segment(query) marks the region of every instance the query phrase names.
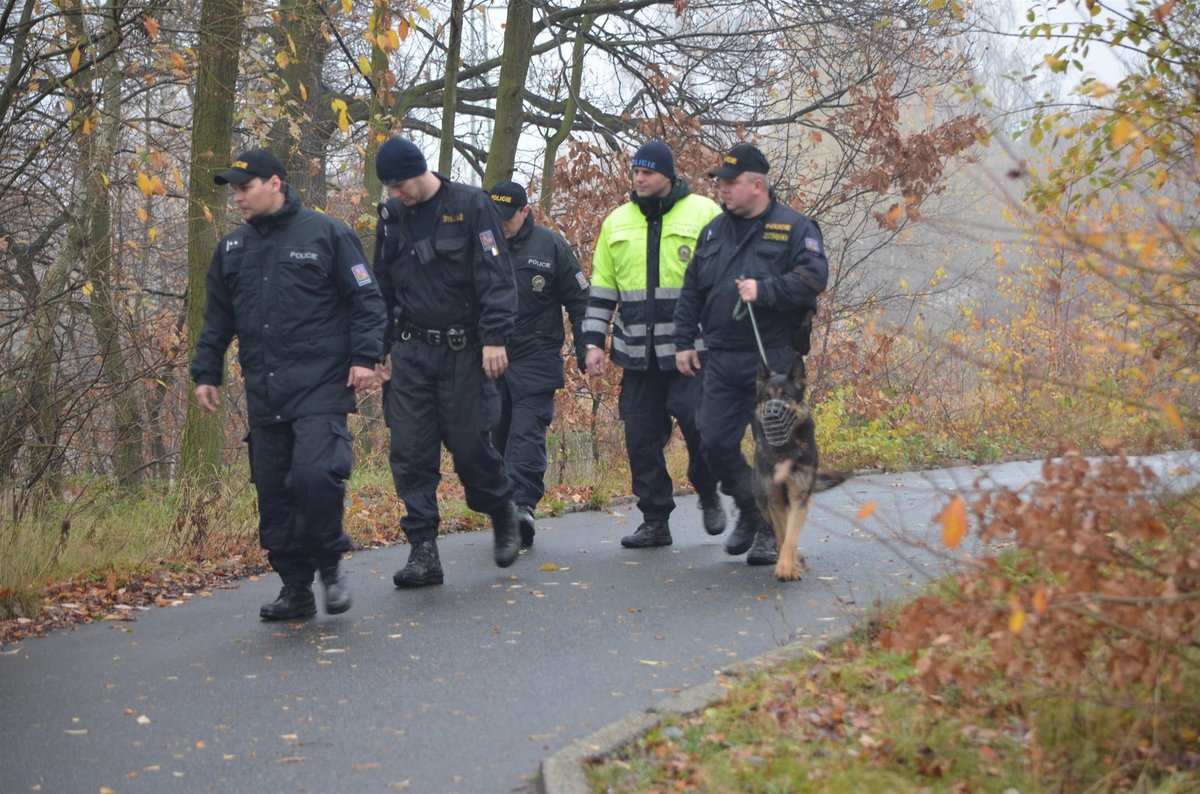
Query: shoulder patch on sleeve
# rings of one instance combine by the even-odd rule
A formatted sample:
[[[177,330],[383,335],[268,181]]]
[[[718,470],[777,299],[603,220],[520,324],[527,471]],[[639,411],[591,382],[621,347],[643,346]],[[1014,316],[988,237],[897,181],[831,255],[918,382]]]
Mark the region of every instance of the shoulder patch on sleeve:
[[[582,271],[576,271],[575,278],[579,285],[581,289],[586,290],[590,287],[587,279]]]
[[[353,265],[351,271],[355,279],[359,286],[366,286],[372,283],[372,278],[369,270],[364,263]]]
[[[819,239],[812,237],[804,237],[805,248],[809,251],[818,254],[822,254],[822,247]]]
[[[488,251],[494,256],[498,256],[500,252],[496,243],[495,238],[491,230],[485,230],[479,233],[479,239],[483,248]]]

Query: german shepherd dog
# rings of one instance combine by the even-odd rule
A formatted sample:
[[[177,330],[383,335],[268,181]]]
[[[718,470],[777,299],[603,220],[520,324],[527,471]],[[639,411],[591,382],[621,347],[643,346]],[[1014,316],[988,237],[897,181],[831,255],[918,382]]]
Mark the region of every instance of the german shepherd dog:
[[[774,529],[778,552],[775,574],[779,580],[799,580],[804,568],[804,559],[798,557],[798,538],[807,516],[809,499],[813,492],[833,487],[845,481],[850,476],[843,472],[818,472],[818,455],[815,436],[815,424],[805,398],[807,381],[803,357],[797,354],[790,374],[774,374],[764,364],[760,364],[757,386],[757,403],[752,425],[755,443],[753,489],[761,513]]]

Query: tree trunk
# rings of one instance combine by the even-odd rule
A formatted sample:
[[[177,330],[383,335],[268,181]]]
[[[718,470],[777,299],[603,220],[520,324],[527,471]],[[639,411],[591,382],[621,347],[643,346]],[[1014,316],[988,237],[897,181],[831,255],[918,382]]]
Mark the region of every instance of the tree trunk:
[[[14,308],[9,314],[25,335],[24,341],[0,375],[0,488],[6,494],[12,493],[12,519],[17,519],[26,502],[24,492],[29,482],[21,483],[19,464],[23,451],[27,457],[31,454],[27,440],[38,414],[52,413],[57,418],[59,408],[49,406],[48,395],[55,355],[55,328],[63,309],[63,303],[70,274],[77,264],[79,252],[68,244],[61,245],[47,268],[40,266],[40,259],[62,228],[72,220],[69,209],[45,223],[32,241],[10,245],[8,250],[23,303],[20,309]]]
[[[450,34],[446,58],[447,62],[444,80],[443,108],[438,169],[445,174],[450,175],[453,158],[455,138],[455,127],[457,104],[457,86],[461,55],[463,16],[463,0],[452,0],[450,19]]]
[[[513,0],[509,3],[497,93],[495,124],[483,182],[486,188],[512,178],[518,144],[524,120],[523,104],[525,85],[532,52],[532,0]]]
[[[201,10],[196,97],[192,120],[192,139],[188,202],[188,286],[186,295],[187,337],[193,345],[200,336],[206,297],[205,282],[209,261],[220,237],[218,224],[225,201],[225,189],[213,184],[213,174],[227,165],[230,155],[238,60],[243,21],[241,0],[203,0]],[[222,416],[202,412],[193,394],[189,398],[179,470],[180,483],[192,484],[202,492],[217,484],[224,438]]]
[[[287,56],[286,66],[281,69],[280,77],[285,89],[301,108],[299,118],[284,116],[271,130],[271,141],[288,170],[288,182],[305,204],[314,207],[324,208],[327,201],[326,167],[328,144],[336,126],[331,114],[329,98],[323,89],[322,73],[332,43],[322,28],[327,19],[318,4],[323,0],[285,0],[280,5],[276,43]]]
[[[559,128],[547,141],[543,162],[540,201],[540,205],[544,214],[549,215],[552,201],[555,165],[558,148],[568,137],[572,128],[578,107],[583,69],[583,60],[587,33],[596,17],[593,13],[582,19],[573,46],[571,60],[572,71],[569,83],[569,92],[565,102],[562,122]]]
[[[77,203],[80,222],[71,225],[68,234],[77,234],[91,294],[87,303],[114,418],[113,471],[120,485],[127,486],[139,479],[143,461],[141,412],[125,360],[120,330],[118,303],[113,287],[118,280],[113,269],[114,258],[109,178],[121,122],[122,88],[117,57],[97,58],[97,68],[82,70],[71,82],[69,93],[88,126],[95,118],[95,129],[85,126],[78,129],[80,148],[78,170],[81,180],[82,195]],[[124,2],[118,1],[106,7],[104,18],[95,40],[96,52],[111,51],[119,46],[118,21],[124,9]],[[67,34],[71,40],[81,42],[89,40],[79,5],[63,3]],[[99,77],[100,83],[99,97],[93,91],[92,82]]]

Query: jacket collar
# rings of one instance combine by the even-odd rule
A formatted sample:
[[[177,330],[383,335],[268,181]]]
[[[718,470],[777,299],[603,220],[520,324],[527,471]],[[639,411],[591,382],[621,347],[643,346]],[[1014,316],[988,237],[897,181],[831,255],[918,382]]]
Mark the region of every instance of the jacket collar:
[[[282,207],[274,212],[249,219],[247,223],[254,227],[260,234],[265,234],[287,225],[303,206],[290,186],[285,186],[285,201]]]
[[[631,191],[631,200],[641,211],[647,219],[659,218],[669,213],[676,203],[691,193],[690,186],[684,178],[677,178],[670,192],[664,197],[640,198],[635,191]]]

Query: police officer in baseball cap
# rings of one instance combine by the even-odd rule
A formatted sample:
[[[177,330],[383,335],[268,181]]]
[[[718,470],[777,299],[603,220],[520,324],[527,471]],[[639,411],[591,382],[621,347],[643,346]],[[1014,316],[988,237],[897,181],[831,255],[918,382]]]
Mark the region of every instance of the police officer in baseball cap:
[[[260,541],[284,585],[277,599],[259,609],[262,620],[304,619],[315,614],[314,574],[319,572],[324,588],[324,606],[329,615],[347,611],[352,602],[339,559],[352,545],[343,530],[344,481],[350,476],[353,456],[346,415],[356,410],[356,395],[375,384],[375,367],[384,356],[385,306],[357,236],[344,222],[304,207],[285,181],[287,172],[280,160],[266,149],[256,148],[240,153],[227,169],[213,176],[217,185],[228,185],[245,222],[220,240],[208,270],[203,327],[191,366],[197,400],[202,410],[217,411],[226,350],[236,334],[247,405],[250,469],[258,496]]]
[[[548,425],[553,421],[555,392],[564,386],[562,348],[564,341],[563,309],[570,318],[577,364],[583,372],[585,351],[581,326],[587,306],[588,283],[569,244],[561,235],[535,223],[525,188],[515,181],[505,181],[494,186],[488,191],[501,221],[513,266],[518,298],[516,325],[508,345],[509,366],[497,383],[501,394],[501,413],[494,444],[504,457],[505,469],[514,486],[522,548],[532,546],[535,534],[534,511],[544,492],[544,475],[547,467],[546,438]]]
[[[749,565],[772,565],[778,559],[774,532],[761,514],[752,491],[750,467],[741,451],[741,441],[752,417],[760,355],[754,331],[746,311],[734,312],[739,303],[751,304],[770,370],[781,373],[790,372],[796,356],[807,352],[807,332],[802,350],[797,347],[798,331],[808,323],[827,282],[828,269],[821,232],[816,221],[779,202],[767,179],[770,164],[760,149],[749,143],[738,143],[723,155],[720,165],[708,172],[718,180],[724,210],[702,229],[674,313],[676,364],[683,376],[703,378],[703,397],[697,419],[706,461],[721,482],[722,490],[733,497],[739,512],[737,524],[724,543],[727,554],[746,554]],[[697,351],[695,341],[699,334],[704,344],[704,357]]]

